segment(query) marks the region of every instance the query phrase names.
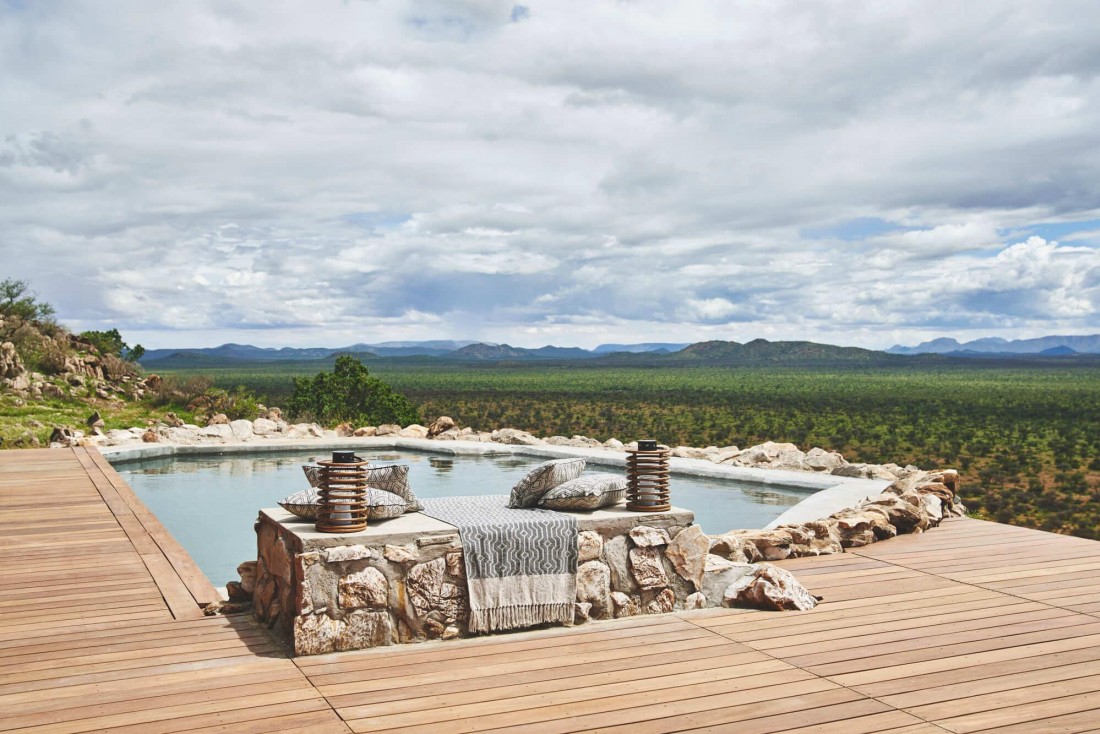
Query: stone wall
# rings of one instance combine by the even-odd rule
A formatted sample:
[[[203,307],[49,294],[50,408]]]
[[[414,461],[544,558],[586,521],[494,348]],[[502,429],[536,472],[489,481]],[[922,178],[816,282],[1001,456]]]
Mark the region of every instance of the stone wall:
[[[467,624],[468,607],[462,546],[453,528],[417,536],[400,523],[406,516],[392,521],[391,533],[375,532],[318,538],[310,524],[298,522],[276,510],[262,510],[257,525],[258,555],[253,586],[254,615],[290,643],[299,656],[401,643],[469,636]],[[579,519],[576,622],[667,612],[721,603],[725,587],[754,570],[751,564],[739,564],[708,554],[710,542],[687,511],[647,514],[619,510]],[[342,544],[321,547],[322,542]]]
[[[906,533],[921,532],[965,511],[957,504],[955,472],[922,472],[894,483],[881,494],[821,520],[767,530],[745,530],[709,537],[696,525],[691,512],[674,508],[670,513],[631,513],[620,507],[578,518],[578,565],[574,623],[719,606],[809,609],[817,602],[788,572],[765,562],[797,557],[835,553]],[[253,590],[254,614],[302,655],[468,636],[468,606],[462,546],[453,527],[414,512],[347,537],[312,533],[312,526],[278,510],[262,510],[257,525],[258,553]]]

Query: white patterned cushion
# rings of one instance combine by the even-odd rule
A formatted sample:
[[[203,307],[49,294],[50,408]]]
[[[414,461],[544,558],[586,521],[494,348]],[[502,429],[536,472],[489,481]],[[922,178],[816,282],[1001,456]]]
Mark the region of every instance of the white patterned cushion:
[[[406,503],[405,512],[416,512],[424,509],[409,485],[408,481],[409,465],[394,464],[367,468],[367,483],[369,487],[392,493],[404,499]]]
[[[277,503],[292,514],[303,519],[316,520],[319,497],[318,491],[314,487],[310,487],[292,494]]]
[[[368,517],[369,520],[391,519],[400,516],[406,511],[407,501],[397,494],[372,487],[368,489],[367,499],[370,510]]]
[[[568,511],[579,510],[594,510],[615,505],[623,499],[627,486],[627,481],[624,476],[610,473],[595,473],[582,476],[562,484],[549,491],[539,501],[539,506],[547,509]]]
[[[367,488],[367,504],[370,509],[367,520],[388,519],[399,516],[406,511],[407,501],[402,497],[390,492],[374,488]],[[282,507],[289,512],[303,519],[316,520],[320,503],[320,497],[317,489],[311,488],[294,493],[278,503]]]
[[[584,458],[567,458],[548,461],[535,467],[522,478],[512,489],[508,505],[511,508],[528,508],[536,506],[541,498],[552,489],[581,475],[586,463]]]

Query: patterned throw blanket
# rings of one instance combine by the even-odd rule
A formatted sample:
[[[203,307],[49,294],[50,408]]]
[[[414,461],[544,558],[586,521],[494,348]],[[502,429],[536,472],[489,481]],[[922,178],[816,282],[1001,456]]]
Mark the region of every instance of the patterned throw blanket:
[[[485,632],[526,627],[546,623],[568,623],[573,621],[578,553],[576,520],[572,515],[539,509],[510,509],[506,507],[508,496],[490,495],[422,499],[424,514],[456,526],[459,530],[463,548],[470,603],[469,631]]]

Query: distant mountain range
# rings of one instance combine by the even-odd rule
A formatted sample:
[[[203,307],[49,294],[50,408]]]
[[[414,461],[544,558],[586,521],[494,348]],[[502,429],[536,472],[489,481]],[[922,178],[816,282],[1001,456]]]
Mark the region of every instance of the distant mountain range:
[[[446,357],[450,359],[494,361],[510,360],[545,359],[566,360],[596,358],[615,353],[670,353],[685,348],[687,344],[664,343],[642,344],[603,344],[592,350],[570,347],[545,346],[535,349],[512,347],[506,344],[483,343],[470,340],[434,340],[430,341],[401,341],[370,344],[361,343],[339,348],[265,348],[231,343],[211,348],[181,349],[152,349],[147,351],[140,362],[147,365],[170,358],[204,362],[207,358],[253,362],[318,360],[342,353],[354,353],[361,356],[392,357]]]
[[[710,341],[691,344],[665,343],[605,344],[591,350],[574,347],[546,346],[534,349],[491,343],[464,341],[392,342],[373,344],[360,343],[341,348],[262,348],[249,345],[225,344],[214,348],[149,350],[140,361],[151,369],[225,366],[286,361],[331,361],[337,354],[350,353],[363,360],[395,358],[419,361],[483,362],[491,363],[548,361],[631,366],[835,365],[839,366],[921,364],[946,358],[968,358],[1000,361],[1038,359],[1069,363],[1100,359],[1100,335],[1090,336],[1055,336],[1024,340],[982,339],[961,344],[953,339],[937,339],[912,347],[897,346],[885,351],[836,346],[805,341],[768,341],[760,338],[744,344],[730,341]]]
[[[1027,355],[1066,356],[1074,354],[1100,354],[1100,334],[1083,336],[1046,336],[1032,339],[1010,340],[994,337],[984,338],[962,343],[952,338],[940,338],[925,342],[913,347],[896,345],[886,350],[888,353],[902,355],[935,354],[954,356],[976,356],[987,357],[1001,355]]]

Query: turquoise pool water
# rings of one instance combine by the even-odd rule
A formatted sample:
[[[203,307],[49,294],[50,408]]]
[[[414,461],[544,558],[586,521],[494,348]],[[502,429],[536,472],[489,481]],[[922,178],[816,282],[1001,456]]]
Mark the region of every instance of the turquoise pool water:
[[[237,578],[236,567],[242,561],[256,559],[254,524],[259,508],[275,507],[278,500],[308,486],[299,466],[330,456],[329,452],[308,451],[288,453],[237,454],[172,457],[119,463],[116,467],[140,498],[151,509],[217,587]],[[484,457],[447,455],[408,451],[358,451],[373,464],[406,463],[410,465],[409,483],[419,497],[435,497],[505,493],[533,466],[544,460],[536,457],[502,456]],[[760,528],[813,492],[809,490],[676,476],[671,479],[672,504],[693,510],[698,523],[706,533],[718,533],[736,528]],[[586,472],[614,472],[618,470],[592,465]]]

